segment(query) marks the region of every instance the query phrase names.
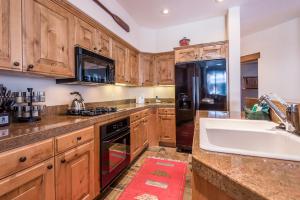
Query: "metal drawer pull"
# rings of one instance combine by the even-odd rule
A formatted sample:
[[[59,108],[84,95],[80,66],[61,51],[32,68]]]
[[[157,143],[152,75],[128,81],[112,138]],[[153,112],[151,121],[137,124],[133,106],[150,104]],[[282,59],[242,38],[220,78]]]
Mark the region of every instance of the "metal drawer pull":
[[[24,157],[20,157],[19,160],[21,162],[25,162],[27,159],[25,156]]]

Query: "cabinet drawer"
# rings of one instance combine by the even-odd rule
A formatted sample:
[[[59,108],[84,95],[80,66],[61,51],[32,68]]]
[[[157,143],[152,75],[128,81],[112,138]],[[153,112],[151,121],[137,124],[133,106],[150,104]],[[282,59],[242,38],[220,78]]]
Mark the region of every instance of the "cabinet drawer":
[[[54,156],[53,151],[54,153],[53,146],[53,139],[49,139],[44,141],[29,145],[16,149],[10,151],[4,152],[0,154],[0,179],[4,177],[8,176],[24,169],[32,166],[45,160],[50,158]]]
[[[145,109],[147,110],[143,110],[142,113],[142,118],[146,117],[150,115],[150,109]]]
[[[138,112],[137,112],[130,115],[130,121],[131,123],[136,121],[142,118],[142,111]]]
[[[159,114],[162,115],[175,115],[175,109],[173,108],[159,108],[158,111]]]
[[[56,137],[56,153],[60,153],[65,151],[69,149],[77,146],[91,140],[94,138],[94,126],[93,126],[78,130],[62,136]]]

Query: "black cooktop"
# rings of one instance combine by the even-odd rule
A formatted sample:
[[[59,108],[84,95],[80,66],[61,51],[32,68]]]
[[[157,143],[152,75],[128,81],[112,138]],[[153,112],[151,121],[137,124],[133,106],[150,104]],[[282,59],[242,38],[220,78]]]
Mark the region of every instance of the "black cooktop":
[[[84,110],[79,111],[75,110],[69,109],[67,112],[68,115],[85,116],[95,116],[102,115],[110,113],[117,112],[117,108],[115,107],[97,107],[95,108],[88,108]]]

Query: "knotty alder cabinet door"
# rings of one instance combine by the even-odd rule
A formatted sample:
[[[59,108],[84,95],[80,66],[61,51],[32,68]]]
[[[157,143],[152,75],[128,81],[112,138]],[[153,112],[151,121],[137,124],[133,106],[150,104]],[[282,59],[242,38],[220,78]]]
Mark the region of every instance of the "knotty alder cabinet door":
[[[26,0],[22,2],[23,11],[22,16],[24,29],[23,34],[23,71],[55,77],[74,77],[74,42],[75,23],[74,16],[54,2],[47,0]]]
[[[144,86],[152,86],[155,84],[154,81],[154,75],[155,71],[154,64],[154,57],[152,54],[142,53],[139,56],[139,67],[141,78],[140,76],[141,81],[141,85]]]
[[[227,45],[225,44],[221,44],[217,45],[205,46],[204,47],[200,49],[200,56],[202,60],[206,60],[219,59],[226,58],[227,53]]]
[[[90,200],[94,198],[94,142],[89,142],[68,151],[56,157],[55,161],[56,167],[56,200],[76,200],[81,199]]]
[[[194,61],[199,59],[200,49],[198,48],[186,48],[188,49],[184,49],[176,50],[175,53],[175,57],[176,63],[181,63]]]
[[[126,51],[127,51],[126,47],[116,41],[113,41],[112,50],[112,56],[115,61],[115,71],[116,83],[127,83],[128,81],[126,75],[127,75],[125,71],[126,65]]]
[[[137,121],[131,124],[130,141],[130,153],[131,161],[135,159],[139,154],[141,151],[141,145],[142,137],[141,139],[142,123],[141,125],[140,121]]]
[[[76,20],[76,24],[75,35],[76,45],[78,45],[84,48],[92,51],[96,51],[97,49],[95,41],[96,41],[97,36],[97,32],[95,28],[84,21],[80,19],[77,18]]]
[[[159,118],[160,134],[160,142],[162,145],[175,147],[176,145],[176,124],[175,115],[167,114],[159,114]]]
[[[21,23],[21,0],[0,0],[0,69],[5,69],[17,71],[22,71],[22,46]]]
[[[158,54],[155,58],[157,72],[158,80],[158,84],[161,85],[174,85],[175,81],[175,67],[174,56],[174,52],[170,52],[172,53],[166,53],[159,55]]]
[[[128,69],[126,69],[130,71],[130,83],[133,85],[137,86],[139,83],[139,77],[138,60],[138,53],[134,51],[130,50],[128,50]]]
[[[112,49],[111,51],[112,45],[112,39],[107,35],[99,30],[97,30],[97,40],[96,51],[100,54],[106,57],[112,57],[111,52],[112,54]]]
[[[18,71],[22,71],[22,47],[21,16],[21,0],[0,0],[0,69],[4,69]]]
[[[0,180],[0,200],[9,200],[13,199],[18,200],[55,200],[54,173],[54,159],[52,158],[47,161],[45,161],[32,167]]]

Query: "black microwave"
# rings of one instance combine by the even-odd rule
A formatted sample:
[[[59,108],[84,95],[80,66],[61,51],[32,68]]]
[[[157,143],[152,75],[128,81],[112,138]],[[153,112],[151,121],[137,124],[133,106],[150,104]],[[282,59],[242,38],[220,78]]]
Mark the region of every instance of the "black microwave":
[[[90,85],[113,84],[115,83],[115,62],[111,59],[100,55],[80,47],[75,47],[75,78],[57,79],[56,82],[58,84],[73,84]]]

